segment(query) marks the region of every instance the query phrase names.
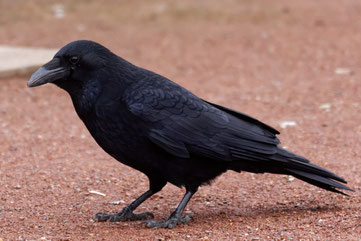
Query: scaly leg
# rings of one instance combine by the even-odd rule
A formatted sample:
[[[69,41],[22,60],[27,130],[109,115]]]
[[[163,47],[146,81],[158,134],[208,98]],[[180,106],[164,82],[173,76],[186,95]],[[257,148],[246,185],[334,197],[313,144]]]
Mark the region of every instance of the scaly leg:
[[[123,210],[117,213],[113,214],[111,214],[100,212],[95,215],[94,220],[102,222],[109,220],[111,222],[128,221],[143,220],[149,218],[153,218],[154,216],[151,212],[146,212],[138,214],[134,214],[133,211],[142,203],[154,194],[158,192],[165,186],[166,182],[155,182],[151,180],[150,183],[150,189],[144,193],[134,201],[123,209]]]
[[[174,228],[176,225],[184,223],[188,223],[191,219],[193,219],[192,215],[188,214],[183,217],[182,218],[182,214],[187,204],[191,198],[197,190],[193,191],[191,191],[187,190],[183,198],[176,209],[170,216],[167,220],[158,222],[150,220],[151,221],[143,221],[146,225],[146,227],[150,227],[150,228],[154,227],[161,228]]]

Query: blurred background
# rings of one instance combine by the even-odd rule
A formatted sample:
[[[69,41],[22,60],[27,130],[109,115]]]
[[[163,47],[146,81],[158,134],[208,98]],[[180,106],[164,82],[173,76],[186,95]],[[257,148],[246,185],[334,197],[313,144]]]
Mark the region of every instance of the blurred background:
[[[310,75],[324,71],[334,72],[336,68],[355,68],[358,51],[353,51],[359,47],[360,34],[360,5],[357,0],[335,1],[294,1],[232,0],[218,1],[214,0],[182,1],[139,0],[133,1],[122,0],[116,1],[58,1],[36,0],[32,1],[20,0],[15,1],[0,0],[0,43],[11,45],[59,48],[71,41],[79,39],[90,39],[101,43],[125,58],[152,69],[166,74],[179,80],[183,80],[196,78],[198,83],[212,80],[233,82],[248,77],[256,81],[264,81],[263,73],[267,73],[271,81],[291,81],[289,76],[284,78],[285,72],[290,72],[292,78],[302,79]]]
[[[133,170],[114,161],[98,147],[76,115],[69,97],[61,90],[51,85],[30,89],[25,86],[31,73],[0,79],[0,240],[12,240],[21,238],[65,240],[104,238],[110,240],[147,238],[208,240],[251,239],[301,239],[358,240],[360,232],[360,205],[361,87],[360,73],[361,59],[361,2],[357,0],[319,0],[315,1],[293,0],[188,0],[176,1],[154,0],[57,1],[49,0],[0,0],[0,45],[57,49],[74,40],[87,39],[101,43],[113,52],[135,64],[159,73],[182,85],[204,99],[247,113],[281,130],[280,138],[286,147],[307,157],[350,181],[350,187],[359,192],[349,199],[331,194],[292,179],[278,176],[228,173],[217,179],[212,187],[201,188],[188,207],[197,218],[190,226],[179,227],[176,232],[144,230],[138,223],[122,224],[106,224],[92,223],[89,219],[98,211],[116,211],[121,208],[108,203],[121,198],[122,206],[147,188],[146,178]],[[157,195],[144,205],[160,219],[168,216],[167,210],[183,196],[177,188],[168,185],[161,194]],[[89,195],[89,190],[101,191],[107,196]]]
[[[355,62],[359,60],[358,51],[360,40],[360,23],[359,16],[361,7],[357,0],[333,1],[322,0],[318,1],[299,1],[227,0],[223,1],[207,0],[162,1],[158,0],[116,1],[57,1],[37,0],[33,1],[19,0],[15,1],[0,0],[0,43],[8,45],[42,47],[58,49],[71,41],[79,39],[90,39],[101,43],[119,55],[137,64],[165,74],[169,78],[179,81],[194,80],[196,87],[201,86],[208,92],[215,92],[211,84],[203,85],[205,83],[222,83],[222,91],[226,90],[231,94],[245,83],[246,79],[251,79],[256,86],[273,81],[278,86],[280,82],[291,81],[299,82],[321,74],[334,74],[338,67],[350,72],[359,66]],[[248,94],[243,89],[242,95]]]

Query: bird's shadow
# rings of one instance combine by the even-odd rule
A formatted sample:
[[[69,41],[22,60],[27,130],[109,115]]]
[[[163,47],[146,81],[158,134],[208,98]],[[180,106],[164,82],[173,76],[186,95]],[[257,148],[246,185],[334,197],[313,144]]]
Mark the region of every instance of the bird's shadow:
[[[303,205],[296,205],[289,203],[291,204],[276,204],[269,206],[246,206],[240,209],[235,209],[230,207],[218,208],[218,210],[213,210],[213,211],[205,209],[197,212],[193,212],[194,216],[193,215],[194,220],[191,222],[195,225],[203,225],[206,223],[212,223],[216,220],[221,223],[228,223],[232,220],[241,219],[241,222],[246,221],[245,219],[255,220],[256,219],[275,218],[284,216],[288,214],[295,216],[310,216],[315,214],[328,213],[332,213],[337,212],[343,209],[335,205],[324,204],[320,205],[307,203]],[[133,226],[135,222],[121,222],[111,223],[106,227],[116,228],[116,230],[120,226],[131,226],[139,230],[143,229],[146,225],[141,221],[136,221],[139,225]],[[155,220],[159,221],[167,218],[166,214],[164,217],[156,217]],[[178,228],[187,228],[189,225],[182,225]]]
[[[229,207],[220,208],[220,210],[218,211],[209,212],[206,210],[197,213],[196,219],[200,220],[213,219],[217,218],[217,220],[224,219],[230,219],[238,217],[245,218],[258,219],[256,218],[278,217],[287,214],[298,216],[299,215],[310,215],[314,214],[339,212],[343,209],[337,205],[323,204],[318,205],[316,204],[310,204],[296,205],[289,203],[291,204],[276,204],[269,206],[261,206],[263,205],[255,206],[246,206],[240,209],[236,209]]]

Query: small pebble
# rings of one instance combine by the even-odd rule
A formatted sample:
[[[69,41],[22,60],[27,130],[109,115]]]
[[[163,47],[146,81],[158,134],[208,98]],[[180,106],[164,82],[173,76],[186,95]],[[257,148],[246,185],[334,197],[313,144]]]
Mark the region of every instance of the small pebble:
[[[296,126],[296,122],[294,121],[284,121],[280,123],[281,128],[285,128],[289,126]]]
[[[329,110],[330,112],[331,104],[327,103],[326,103],[321,105],[320,104],[319,109],[322,109],[328,112]]]
[[[349,75],[353,72],[348,68],[340,67],[335,69],[335,74],[342,75]]]
[[[295,180],[295,177],[291,176],[288,176],[288,181],[291,182]]]
[[[126,202],[123,200],[119,200],[117,201],[113,201],[109,202],[109,204],[116,205],[123,204]]]

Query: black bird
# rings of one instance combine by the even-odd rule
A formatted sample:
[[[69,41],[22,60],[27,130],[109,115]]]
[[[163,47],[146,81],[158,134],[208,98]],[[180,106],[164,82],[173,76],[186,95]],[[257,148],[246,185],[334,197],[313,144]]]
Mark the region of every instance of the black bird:
[[[149,179],[149,189],[119,213],[114,214],[98,213],[94,218],[99,221],[110,221],[143,220],[154,216],[149,212],[134,214],[133,212],[141,203],[160,190],[169,182],[178,187],[185,187],[186,193],[176,209],[167,220],[159,222],[153,221],[145,221],[147,227],[165,227],[172,228],[191,219],[190,215],[182,216],[183,210],[200,185],[209,184],[211,180],[228,170],[239,172],[244,171],[256,173],[270,173],[290,175],[309,183],[332,192],[343,193],[336,189],[353,190],[340,183],[347,183],[344,179],[323,168],[311,163],[305,158],[279,147],[280,142],[276,135],[280,133],[273,128],[247,115],[201,99],[179,85],[160,75],[132,64],[95,42],[83,40],[68,43],[56,54],[52,60],[37,70],[28,81],[28,86],[33,87],[48,83],[53,83],[68,92],[78,115],[98,144],[109,154],[120,162],[144,173]]]

